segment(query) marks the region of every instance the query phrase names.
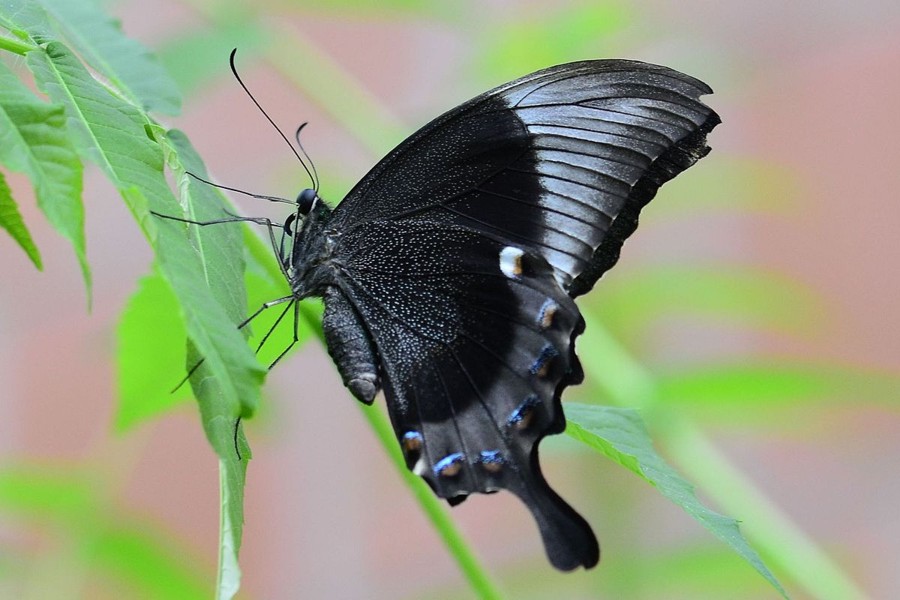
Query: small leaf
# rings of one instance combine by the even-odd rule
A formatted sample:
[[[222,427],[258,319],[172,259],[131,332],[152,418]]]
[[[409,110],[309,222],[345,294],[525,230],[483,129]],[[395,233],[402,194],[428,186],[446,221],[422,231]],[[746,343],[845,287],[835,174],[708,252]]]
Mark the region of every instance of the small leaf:
[[[89,299],[91,292],[90,267],[87,260],[84,227],[84,210],[82,202],[82,165],[69,140],[63,106],[49,105],[38,100],[4,64],[0,63],[0,161],[14,171],[25,173],[33,184],[39,207],[56,230],[70,241],[80,264]]]
[[[565,409],[568,420],[566,431],[569,435],[610,458],[643,478],[733,549],[748,562],[786,598],[785,591],[740,532],[737,521],[708,509],[696,497],[693,486],[686,481],[656,453],[645,427],[637,411],[633,409],[566,403]]]
[[[4,228],[26,253],[37,268],[42,271],[42,264],[39,250],[34,243],[14,200],[2,172],[0,172],[0,227]]]
[[[117,329],[118,348],[116,352],[118,380],[118,404],[115,419],[115,429],[122,431],[144,421],[151,419],[191,397],[190,387],[185,385],[173,394],[172,389],[178,382],[179,373],[183,372],[186,360],[184,342],[187,334],[176,297],[164,277],[155,272],[140,279],[138,290],[129,300],[122,314]]]
[[[176,85],[159,61],[149,50],[136,41],[127,37],[122,33],[120,24],[113,20],[91,0],[38,0],[38,2],[53,19],[68,40],[89,65],[106,78],[131,101],[145,110],[154,110],[175,116],[180,110],[180,96]]]
[[[0,5],[0,25],[22,40],[32,39],[36,44],[43,44],[56,38],[48,16],[38,4],[29,0],[4,0]]]

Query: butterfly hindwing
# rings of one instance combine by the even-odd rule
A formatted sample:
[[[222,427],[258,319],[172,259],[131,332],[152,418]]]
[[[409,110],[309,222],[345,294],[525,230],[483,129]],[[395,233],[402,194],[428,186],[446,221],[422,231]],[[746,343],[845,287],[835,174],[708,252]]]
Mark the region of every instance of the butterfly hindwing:
[[[410,468],[453,505],[472,493],[507,489],[521,498],[535,516],[552,563],[563,570],[596,564],[600,550],[588,524],[547,485],[538,462],[538,444],[545,435],[562,432],[565,426],[560,397],[566,386],[580,382],[583,374],[573,345],[585,324],[572,298],[587,291],[616,262],[622,243],[636,228],[638,213],[661,185],[706,154],[705,135],[718,123],[718,117],[698,99],[710,89],[696,80],[666,68],[629,61],[588,61],[545,69],[480,96],[427,124],[379,163],[334,211],[326,230],[335,271],[326,294],[325,336],[345,383],[356,382],[355,395],[366,401],[383,385],[392,422]]]
[[[550,265],[540,256],[527,254],[490,235],[428,221],[372,221],[368,227],[342,237],[341,244],[348,244],[346,278],[339,282],[353,309],[370,330],[377,349],[392,421],[409,466],[441,496],[456,504],[470,494],[508,489],[520,497],[534,513],[554,564],[563,570],[596,563],[598,552],[596,541],[583,519],[549,488],[539,469],[536,445],[545,434],[562,432],[565,424],[557,390],[581,378],[581,368],[571,348],[571,341],[584,326],[574,302],[555,282]]]

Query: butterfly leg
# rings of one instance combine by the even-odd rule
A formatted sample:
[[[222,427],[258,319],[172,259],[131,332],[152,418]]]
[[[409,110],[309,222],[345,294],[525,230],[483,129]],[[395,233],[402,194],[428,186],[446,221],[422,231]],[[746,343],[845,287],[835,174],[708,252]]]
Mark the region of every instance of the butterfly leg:
[[[257,224],[266,226],[269,233],[270,242],[274,252],[279,259],[279,265],[283,274],[286,279],[290,279],[287,270],[287,264],[282,251],[278,242],[274,231],[275,227],[284,228],[284,224],[274,223],[270,219],[263,217],[241,217],[225,211],[230,217],[226,218],[203,221],[182,218],[155,212],[151,210],[150,213],[159,218],[201,226],[238,222],[251,222]]]

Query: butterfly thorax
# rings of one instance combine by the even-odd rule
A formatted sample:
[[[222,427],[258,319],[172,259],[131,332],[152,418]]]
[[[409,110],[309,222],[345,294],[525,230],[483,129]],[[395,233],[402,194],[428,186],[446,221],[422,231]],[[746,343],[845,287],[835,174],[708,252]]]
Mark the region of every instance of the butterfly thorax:
[[[333,283],[336,267],[334,260],[334,240],[327,227],[333,212],[325,203],[320,201],[315,204],[309,214],[303,219],[303,223],[295,235],[290,256],[290,264],[286,267],[293,296],[299,299],[312,296],[322,296],[327,286]]]

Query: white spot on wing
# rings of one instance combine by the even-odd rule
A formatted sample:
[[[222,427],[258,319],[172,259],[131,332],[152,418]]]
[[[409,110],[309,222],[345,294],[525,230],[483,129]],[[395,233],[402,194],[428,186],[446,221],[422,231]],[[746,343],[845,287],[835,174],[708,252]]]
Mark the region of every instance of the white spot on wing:
[[[515,279],[521,276],[522,272],[522,263],[521,261],[524,251],[518,248],[511,246],[506,246],[500,253],[499,263],[501,272],[510,279]]]
[[[542,330],[545,330],[552,326],[557,312],[559,308],[557,304],[551,299],[547,299],[543,304],[538,315],[538,323]]]

